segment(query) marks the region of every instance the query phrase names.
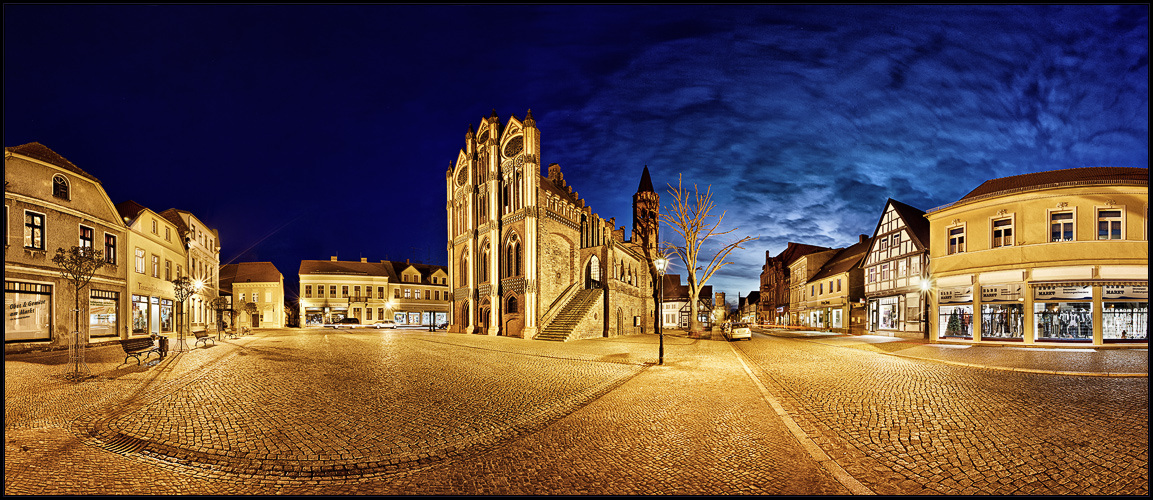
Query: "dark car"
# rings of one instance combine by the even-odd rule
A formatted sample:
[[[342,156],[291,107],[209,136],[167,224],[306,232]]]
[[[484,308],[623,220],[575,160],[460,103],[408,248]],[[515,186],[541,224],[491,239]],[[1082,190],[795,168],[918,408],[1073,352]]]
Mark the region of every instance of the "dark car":
[[[354,317],[347,317],[340,320],[337,324],[338,328],[343,325],[351,326],[352,325],[359,325],[360,323],[359,319]]]

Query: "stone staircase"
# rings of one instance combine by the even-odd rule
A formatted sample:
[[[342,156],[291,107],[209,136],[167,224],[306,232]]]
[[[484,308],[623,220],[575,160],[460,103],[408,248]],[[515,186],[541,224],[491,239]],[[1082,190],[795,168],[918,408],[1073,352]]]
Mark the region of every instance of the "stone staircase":
[[[598,298],[603,292],[599,289],[586,289],[578,292],[563,308],[560,312],[534,339],[552,341],[567,341],[576,327],[587,314]]]

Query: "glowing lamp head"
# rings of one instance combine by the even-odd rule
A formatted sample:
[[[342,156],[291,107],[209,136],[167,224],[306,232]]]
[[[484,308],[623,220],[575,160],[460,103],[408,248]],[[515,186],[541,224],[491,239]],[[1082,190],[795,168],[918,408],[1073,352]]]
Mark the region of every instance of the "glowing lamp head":
[[[654,264],[659,274],[663,275],[668,268],[669,260],[662,256],[653,260]]]

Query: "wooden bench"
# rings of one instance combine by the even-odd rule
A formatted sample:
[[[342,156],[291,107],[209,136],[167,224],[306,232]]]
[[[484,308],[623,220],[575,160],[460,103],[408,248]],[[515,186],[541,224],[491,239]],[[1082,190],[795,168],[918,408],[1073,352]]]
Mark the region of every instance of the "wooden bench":
[[[215,340],[205,331],[200,332],[195,332],[194,334],[196,338],[194,345],[199,344],[204,344],[205,348],[207,345],[207,341],[211,340],[215,346]]]
[[[161,356],[159,347],[153,344],[152,338],[130,338],[121,340],[122,347],[126,354],[124,364],[131,357],[136,359],[139,366],[141,362],[139,355],[145,355],[145,359],[154,352]]]

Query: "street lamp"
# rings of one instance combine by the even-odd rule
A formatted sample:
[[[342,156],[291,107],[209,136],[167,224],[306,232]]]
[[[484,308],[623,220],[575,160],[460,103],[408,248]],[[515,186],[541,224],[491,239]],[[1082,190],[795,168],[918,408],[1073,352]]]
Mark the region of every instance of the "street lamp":
[[[659,357],[658,364],[663,365],[664,346],[663,345],[663,276],[668,267],[669,261],[665,256],[659,256],[653,262],[658,275],[658,305],[656,314],[657,316],[657,327],[659,338]]]

